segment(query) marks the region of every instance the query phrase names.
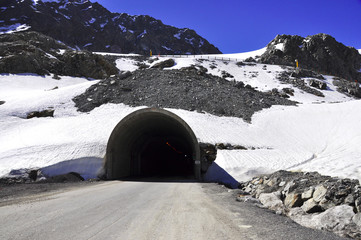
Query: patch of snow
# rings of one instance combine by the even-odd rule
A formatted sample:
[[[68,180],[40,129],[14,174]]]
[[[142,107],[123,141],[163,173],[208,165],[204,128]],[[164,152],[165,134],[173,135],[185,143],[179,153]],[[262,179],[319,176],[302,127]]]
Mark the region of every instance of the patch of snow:
[[[206,58],[208,57],[212,58],[217,57],[229,58],[233,60],[241,61],[251,57],[254,58],[261,55],[265,52],[267,48],[266,47],[261,49],[253,51],[241,53],[227,54],[215,54],[201,55],[201,56]]]
[[[17,32],[24,31],[30,29],[31,27],[25,24],[20,24],[19,23],[12,25],[8,26],[0,27],[0,34],[7,34]]]
[[[63,55],[66,51],[66,49],[59,49],[59,54]]]
[[[197,47],[202,47],[204,44],[204,40],[202,39],[200,39],[199,46]]]
[[[132,53],[128,54],[115,53],[101,52],[93,52],[94,54],[105,55],[114,56],[125,57],[140,56],[142,55]]]
[[[194,38],[185,38],[185,41],[190,44],[193,45],[194,45],[193,40],[194,42]]]
[[[108,21],[107,21],[104,23],[100,24],[100,27],[103,28],[108,24]]]
[[[161,47],[169,51],[173,51],[171,48],[164,46]]]
[[[119,19],[120,17],[120,15],[113,17],[112,20],[113,22]]]
[[[43,2],[54,2],[58,3],[62,0],[41,0]],[[39,0],[33,0],[34,2],[37,1],[38,3]]]
[[[358,49],[358,51],[361,55],[361,49]]]
[[[137,36],[137,38],[143,38],[146,33],[147,35],[147,31],[145,29],[142,33]]]
[[[88,43],[83,46],[84,47],[85,47],[93,45],[93,43]]]
[[[135,33],[133,32],[135,31],[131,30],[128,29],[127,31],[133,34]]]
[[[126,32],[127,30],[127,28],[122,25],[119,24],[118,27],[120,28],[122,32]]]
[[[93,24],[96,20],[97,19],[93,18],[88,21],[90,24]]]
[[[277,49],[283,51],[284,51],[284,43],[279,43],[275,45],[275,49]]]
[[[69,20],[72,18],[64,14],[61,14],[62,16]]]
[[[174,37],[178,39],[180,39],[180,37],[181,33],[176,33],[178,34],[174,34]]]
[[[56,57],[48,53],[46,53],[46,57],[47,56],[52,59],[58,59]]]
[[[135,60],[126,58],[121,58],[116,60],[116,67],[121,71],[134,71],[138,69],[138,66],[136,64],[137,62]]]

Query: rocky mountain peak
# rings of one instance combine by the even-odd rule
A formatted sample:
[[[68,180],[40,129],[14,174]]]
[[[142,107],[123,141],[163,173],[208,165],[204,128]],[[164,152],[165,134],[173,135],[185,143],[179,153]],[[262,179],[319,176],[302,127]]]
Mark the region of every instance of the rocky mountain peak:
[[[195,31],[187,29],[181,29],[163,24],[162,21],[158,20],[146,15],[134,16],[123,13],[113,13],[109,11],[101,5],[87,0],[8,0],[0,2],[0,34],[9,33],[30,29],[41,33],[63,42],[76,49],[83,49],[91,51],[149,54],[150,50],[155,54],[188,54],[221,53],[218,49],[196,33]]]
[[[352,47],[348,47],[341,43],[331,36],[323,33],[313,35],[305,38],[297,35],[277,35],[267,46],[266,52],[260,57],[260,61],[264,63],[277,64],[282,65],[295,66],[295,60],[297,59],[301,68],[311,69],[321,73],[333,75],[344,78],[351,81],[361,81],[361,74],[359,71],[361,67],[361,56],[357,50]]]

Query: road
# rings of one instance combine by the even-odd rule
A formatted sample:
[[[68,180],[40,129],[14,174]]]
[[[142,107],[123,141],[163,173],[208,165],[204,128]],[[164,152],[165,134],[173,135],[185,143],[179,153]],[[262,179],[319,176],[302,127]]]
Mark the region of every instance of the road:
[[[111,181],[98,184],[75,188],[61,192],[49,193],[28,197],[14,203],[0,207],[0,239],[126,239],[168,239],[195,239],[200,240],[227,239],[342,239],[330,233],[303,228],[287,218],[273,213],[250,204],[237,202],[234,197],[235,192],[215,184],[187,182],[161,182]]]

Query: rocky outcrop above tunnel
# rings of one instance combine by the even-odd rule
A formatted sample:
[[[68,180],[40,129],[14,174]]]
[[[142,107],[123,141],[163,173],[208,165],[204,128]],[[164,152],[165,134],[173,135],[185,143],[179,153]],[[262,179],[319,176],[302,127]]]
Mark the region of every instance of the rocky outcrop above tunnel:
[[[132,106],[146,106],[160,108],[171,108],[202,112],[207,112],[219,116],[229,116],[240,117],[247,121],[251,120],[252,115],[256,112],[274,105],[293,105],[296,103],[284,98],[267,93],[260,92],[247,85],[231,82],[222,78],[208,74],[194,66],[178,70],[144,69],[114,77],[109,78],[98,83],[92,86],[84,93],[78,96],[73,99],[79,111],[86,112],[107,103],[123,103]]]
[[[361,68],[361,56],[355,48],[346,46],[339,42],[331,36],[326,34],[316,34],[318,35],[309,36],[305,38],[295,35],[279,35],[267,45],[267,51],[260,57],[259,61],[263,63],[282,65],[295,66],[295,60],[298,60],[301,68],[310,69],[320,73],[337,76],[352,81],[361,81],[361,73],[359,72]]]
[[[20,32],[12,34],[6,34],[0,35],[0,73],[35,73],[41,75],[53,73],[54,74],[99,79],[103,79],[119,72],[113,61],[108,61],[105,57],[85,51],[74,51],[64,44],[59,42],[48,36],[35,32]]]

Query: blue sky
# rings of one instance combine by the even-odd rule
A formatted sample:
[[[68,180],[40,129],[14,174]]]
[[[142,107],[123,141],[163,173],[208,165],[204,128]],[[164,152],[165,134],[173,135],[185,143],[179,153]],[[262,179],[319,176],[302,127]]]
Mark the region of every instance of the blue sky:
[[[345,45],[361,49],[361,0],[244,0],[180,0],[176,1],[164,0],[157,0],[153,1],[147,0],[98,0],[96,1],[112,12],[127,13],[133,15],[149,15],[160,20],[165,24],[181,28],[192,28],[200,35],[216,46],[224,53],[232,53],[243,52],[260,49],[267,45],[277,34],[287,34],[305,36],[321,33],[330,34]]]

